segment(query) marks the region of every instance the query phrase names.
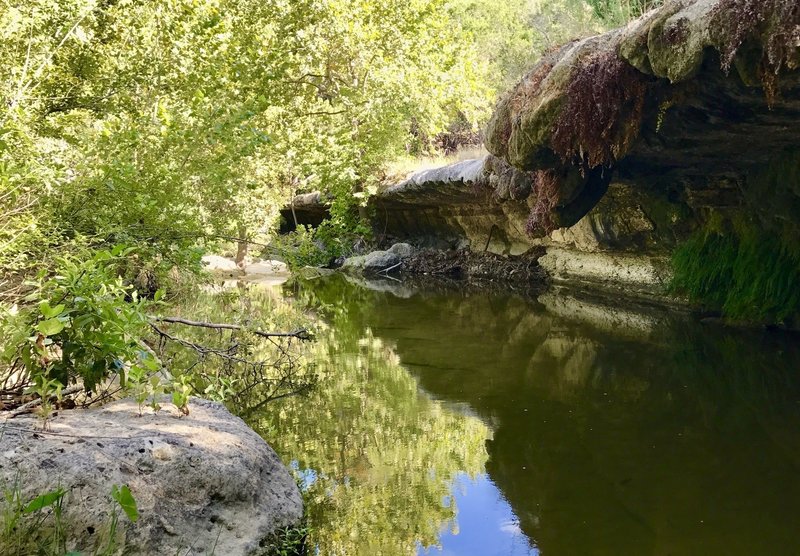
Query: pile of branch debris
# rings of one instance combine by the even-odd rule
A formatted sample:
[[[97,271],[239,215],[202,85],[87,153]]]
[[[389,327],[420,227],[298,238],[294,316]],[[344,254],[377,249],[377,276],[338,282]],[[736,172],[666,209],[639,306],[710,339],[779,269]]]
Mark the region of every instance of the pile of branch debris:
[[[426,248],[403,260],[402,271],[407,274],[430,275],[475,281],[497,281],[528,284],[532,286],[544,286],[547,282],[547,273],[538,265],[538,258],[543,254],[543,250],[533,250],[521,256],[503,256],[487,252],[479,253],[464,249],[443,251]]]

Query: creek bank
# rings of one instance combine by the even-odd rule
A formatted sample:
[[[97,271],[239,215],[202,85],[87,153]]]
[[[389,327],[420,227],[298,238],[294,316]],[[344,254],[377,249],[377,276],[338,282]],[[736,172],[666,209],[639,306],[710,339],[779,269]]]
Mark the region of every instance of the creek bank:
[[[540,289],[544,288],[548,280],[547,275],[537,262],[543,251],[533,250],[521,256],[504,256],[489,252],[475,252],[465,248],[459,249],[450,249],[416,248],[406,243],[395,243],[386,250],[373,251],[365,255],[351,257],[345,260],[340,271],[350,275],[361,275],[369,278],[384,276],[391,280],[391,275],[399,275],[419,281],[428,278],[439,278],[477,283],[484,282],[499,282],[524,284],[531,288]]]
[[[216,554],[237,555],[263,554],[284,528],[299,525],[304,507],[295,481],[270,446],[243,422],[218,403],[191,398],[189,416],[183,416],[165,399],[157,415],[146,406],[140,418],[137,403],[127,398],[97,409],[62,411],[50,419],[46,431],[37,417],[22,417],[0,424],[3,445],[0,451],[0,478],[8,488],[18,482],[24,501],[60,487],[66,490],[64,522],[68,549],[92,554],[101,535],[107,534],[113,503],[109,496],[113,485],[128,485],[138,505],[139,520],[132,524],[122,517],[117,532],[117,546],[125,548],[125,554],[179,554],[190,549],[199,552],[215,550]]]
[[[238,281],[268,286],[279,285],[287,281],[291,276],[288,267],[283,261],[265,259],[267,260],[246,258],[243,265],[239,266],[233,258],[214,254],[202,257],[202,263],[205,269],[215,278],[227,281]]]

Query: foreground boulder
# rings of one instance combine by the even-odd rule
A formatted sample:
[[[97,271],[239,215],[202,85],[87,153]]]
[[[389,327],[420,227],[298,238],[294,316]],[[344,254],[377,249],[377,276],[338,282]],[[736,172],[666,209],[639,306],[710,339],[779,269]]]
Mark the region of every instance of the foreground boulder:
[[[113,485],[127,485],[138,505],[139,518],[134,524],[121,516],[116,543],[127,554],[157,554],[212,553],[230,555],[260,554],[284,527],[297,525],[302,517],[302,499],[292,476],[264,440],[220,404],[193,398],[189,405],[190,415],[183,417],[167,402],[157,415],[146,407],[140,418],[136,402],[124,399],[95,410],[63,411],[53,418],[43,432],[39,418],[18,418],[0,425],[0,477],[7,489],[18,483],[25,501],[60,487],[68,491],[64,503],[67,549],[89,554],[105,545],[114,504],[109,495]]]

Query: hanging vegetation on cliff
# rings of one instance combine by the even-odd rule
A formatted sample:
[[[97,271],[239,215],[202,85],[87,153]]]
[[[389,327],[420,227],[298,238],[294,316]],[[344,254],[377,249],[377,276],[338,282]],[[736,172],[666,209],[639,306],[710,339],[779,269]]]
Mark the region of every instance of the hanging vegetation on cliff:
[[[594,54],[573,74],[565,91],[565,103],[555,120],[552,138],[553,149],[565,160],[594,167],[602,165],[610,166],[626,154],[638,136],[642,120],[649,79],[621,58],[612,50],[604,50]]]
[[[761,80],[768,102],[773,105],[779,93],[779,74],[786,69],[790,70],[800,68],[800,50],[797,46],[800,42],[800,4],[794,0],[721,0],[714,9],[717,24],[714,31],[718,36],[717,40],[719,44],[723,69],[728,72],[738,55],[748,41],[756,41],[761,44],[760,60],[755,59],[744,63],[751,63],[756,60],[758,65],[757,72]]]
[[[758,225],[751,222],[734,225],[720,224],[699,232],[676,250],[673,258],[674,278],[671,287],[710,309],[720,311],[728,318],[761,322],[797,324],[800,312],[800,250],[774,233],[761,231]]]

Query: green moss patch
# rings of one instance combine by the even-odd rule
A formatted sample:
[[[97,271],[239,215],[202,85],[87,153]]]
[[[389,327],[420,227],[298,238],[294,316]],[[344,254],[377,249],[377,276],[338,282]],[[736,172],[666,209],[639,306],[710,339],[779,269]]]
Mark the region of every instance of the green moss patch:
[[[739,226],[710,227],[695,234],[675,251],[672,260],[674,271],[672,290],[685,294],[708,308],[721,311],[724,316],[737,320],[753,320],[763,322],[796,324],[800,315],[800,249],[788,243],[776,233],[762,231],[753,224]]]

